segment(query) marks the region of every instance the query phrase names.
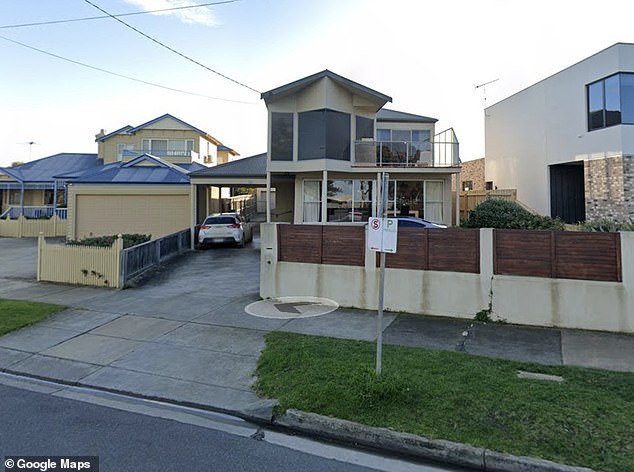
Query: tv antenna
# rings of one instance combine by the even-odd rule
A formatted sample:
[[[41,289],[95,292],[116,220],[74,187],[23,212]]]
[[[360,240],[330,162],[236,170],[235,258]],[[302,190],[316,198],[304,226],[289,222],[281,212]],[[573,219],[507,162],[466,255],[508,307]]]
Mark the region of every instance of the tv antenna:
[[[40,144],[34,141],[29,141],[27,142],[22,142],[17,144],[28,144],[29,146],[29,161],[31,161],[32,155],[32,146],[34,145],[38,145]]]
[[[475,86],[475,90],[482,88],[484,101],[484,108],[486,108],[486,86],[499,80],[499,78],[497,78],[481,84]]]

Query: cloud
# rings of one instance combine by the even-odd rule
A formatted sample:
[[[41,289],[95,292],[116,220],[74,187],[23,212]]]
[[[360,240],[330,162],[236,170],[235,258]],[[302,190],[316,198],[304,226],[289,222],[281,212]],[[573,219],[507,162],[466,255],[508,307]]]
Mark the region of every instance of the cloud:
[[[153,15],[174,16],[184,23],[191,24],[199,24],[209,26],[218,26],[219,22],[216,16],[209,7],[199,7],[186,9],[152,13]],[[127,3],[139,7],[144,10],[148,11],[195,5],[198,3],[190,0],[123,0]]]

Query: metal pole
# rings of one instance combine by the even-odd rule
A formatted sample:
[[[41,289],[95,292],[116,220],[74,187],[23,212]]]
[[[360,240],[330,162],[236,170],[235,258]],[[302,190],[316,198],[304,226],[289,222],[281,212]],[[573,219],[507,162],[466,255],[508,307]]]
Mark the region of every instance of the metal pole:
[[[377,326],[377,343],[376,366],[376,375],[380,377],[382,369],[382,354],[383,322],[384,302],[385,280],[385,263],[386,255],[384,251],[380,251],[380,270],[379,293],[379,300]],[[381,197],[381,201],[379,209],[379,213],[384,223],[387,215],[388,191],[389,185],[389,174],[384,172],[382,176]]]

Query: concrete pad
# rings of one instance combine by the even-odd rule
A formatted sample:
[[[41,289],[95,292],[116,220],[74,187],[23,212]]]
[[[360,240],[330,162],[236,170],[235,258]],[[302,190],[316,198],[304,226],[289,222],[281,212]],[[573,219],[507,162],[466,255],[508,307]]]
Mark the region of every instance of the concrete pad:
[[[9,370],[16,373],[32,375],[34,376],[66,382],[76,382],[86,376],[97,370],[99,366],[80,362],[50,357],[37,354],[11,366]]]
[[[125,357],[111,364],[111,366],[146,373],[218,386],[235,388],[249,391],[254,381],[253,373],[256,367],[257,357],[245,356],[163,344],[148,343]]]
[[[412,347],[421,347],[435,349],[453,350],[458,342],[462,340],[461,334],[467,325],[472,323],[468,320],[439,317],[400,314],[396,319],[385,331],[383,340],[387,344],[402,345]]]
[[[4,347],[27,352],[40,352],[77,336],[81,332],[36,325],[15,331],[0,337],[0,347]]]
[[[0,238],[0,277],[20,278],[35,279],[37,275],[37,238]]]
[[[218,326],[211,326],[189,323],[167,334],[159,339],[158,342],[214,351],[220,351],[240,355],[259,356],[265,345],[264,332],[252,330]]]
[[[14,290],[11,293],[11,298],[38,301],[43,301],[42,298],[53,295],[59,295],[72,290],[73,287],[69,285],[65,285],[48,283],[40,283],[30,284],[26,287]]]
[[[63,286],[67,289],[59,292],[51,293],[40,297],[39,300],[44,302],[64,305],[69,306],[77,306],[85,301],[100,297],[109,293],[114,295],[116,293],[115,289],[110,289],[102,287],[68,286]]]
[[[0,296],[11,299],[16,298],[12,295],[14,291],[15,292],[37,285],[37,283],[29,281],[14,279],[4,278],[0,278]]]
[[[251,329],[266,331],[278,330],[288,322],[288,320],[276,319],[271,319],[256,317],[246,314],[244,309],[247,304],[244,300],[236,301],[232,301],[222,306],[191,320],[196,323]]]
[[[43,352],[44,355],[69,359],[92,364],[107,365],[120,358],[142,345],[141,342],[90,334],[83,334],[65,342],[60,344]]]
[[[77,309],[67,309],[51,316],[38,324],[38,326],[44,326],[81,332],[88,331],[111,321],[119,317],[119,314]]]
[[[4,369],[9,367],[31,356],[32,354],[25,352],[13,350],[12,349],[0,348],[0,369]]]
[[[354,339],[372,341],[376,339],[377,331],[377,314],[371,312],[358,310],[337,310],[335,312],[314,318],[296,319],[289,322],[279,329],[282,331],[346,339]],[[383,324],[384,330],[394,321],[395,315],[384,314]]]
[[[561,346],[564,364],[585,367],[627,372],[634,372],[634,335],[570,330],[562,330]]]
[[[181,322],[131,315],[124,315],[91,331],[91,334],[116,337],[121,338],[140,341],[149,341],[154,340],[175,329],[183,325]]]
[[[217,410],[232,411],[239,411],[259,403],[260,399],[253,391],[229,388],[161,376],[142,373],[109,367],[104,367],[81,381],[79,385],[104,388],[119,392],[129,393],[151,398],[167,399],[181,403],[202,405],[212,407]]]
[[[559,383],[564,382],[564,378],[560,376],[540,373],[523,371],[519,370],[516,375],[520,379],[544,381],[557,382]]]

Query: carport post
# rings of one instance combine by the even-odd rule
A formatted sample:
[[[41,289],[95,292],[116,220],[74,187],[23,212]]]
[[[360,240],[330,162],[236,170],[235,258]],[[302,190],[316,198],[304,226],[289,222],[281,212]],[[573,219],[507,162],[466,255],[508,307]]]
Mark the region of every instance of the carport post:
[[[191,220],[190,241],[190,249],[195,249],[195,234],[197,206],[197,189],[196,185],[192,183],[190,186],[191,208],[192,213],[191,214]]]
[[[271,174],[268,170],[266,176],[266,219],[267,223],[271,223]]]

